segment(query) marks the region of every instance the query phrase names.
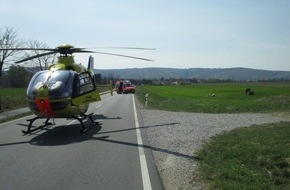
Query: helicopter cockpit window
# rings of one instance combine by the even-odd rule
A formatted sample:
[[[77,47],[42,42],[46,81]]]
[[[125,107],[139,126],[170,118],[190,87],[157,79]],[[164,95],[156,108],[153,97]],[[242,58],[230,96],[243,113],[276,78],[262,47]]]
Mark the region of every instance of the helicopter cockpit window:
[[[93,82],[93,80],[89,74],[90,73],[85,72],[80,74],[79,75],[76,80],[74,90],[73,96],[76,96],[84,94],[92,91],[96,89],[95,86]]]
[[[44,82],[45,81],[46,81],[49,75],[49,72],[47,71],[40,71],[36,73],[32,78],[27,89],[27,98],[30,99],[34,99],[40,87],[43,86]]]
[[[73,74],[74,76],[75,72],[68,71],[64,70],[66,71],[53,71],[48,79],[47,84],[49,91],[49,97],[52,98],[66,98],[71,96],[72,94]]]
[[[71,96],[72,95],[72,91],[73,77],[76,73],[72,71],[68,71],[64,70],[66,71],[52,71],[54,72],[48,71],[41,71],[34,75],[34,76],[30,82],[27,92],[28,99],[29,98],[35,98],[35,97],[39,91],[40,88],[43,87],[48,89],[48,94],[49,98],[57,99],[60,98],[66,98]]]

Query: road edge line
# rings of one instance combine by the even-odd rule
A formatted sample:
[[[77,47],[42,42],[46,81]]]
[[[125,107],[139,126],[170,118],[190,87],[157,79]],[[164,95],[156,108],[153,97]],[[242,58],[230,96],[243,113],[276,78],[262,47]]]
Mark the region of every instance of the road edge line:
[[[137,141],[139,153],[140,162],[141,170],[143,185],[143,189],[146,190],[152,190],[152,188],[149,174],[148,169],[146,158],[143,145],[143,142],[140,129],[139,122],[136,109],[135,98],[133,94],[132,93],[133,102],[133,106],[135,122],[136,132],[137,137]]]

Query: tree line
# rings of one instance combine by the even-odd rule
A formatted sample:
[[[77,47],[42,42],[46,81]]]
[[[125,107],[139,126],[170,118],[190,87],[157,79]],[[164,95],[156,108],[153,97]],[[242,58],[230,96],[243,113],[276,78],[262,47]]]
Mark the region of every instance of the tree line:
[[[12,27],[7,27],[3,28],[0,28],[0,87],[27,87],[29,81],[33,74],[33,73],[26,69],[20,65],[15,64],[15,61],[26,58],[31,56],[31,54],[36,55],[44,53],[44,51],[40,50],[25,51],[11,50],[7,50],[4,48],[18,48],[23,47],[34,48],[50,48],[45,43],[39,42],[35,40],[27,40],[21,39],[18,35],[18,31]],[[43,70],[47,69],[48,65],[54,62],[55,54],[51,55],[48,55],[40,57],[24,62],[25,65],[33,67],[39,70]]]
[[[12,50],[7,50],[4,48],[18,48],[25,47],[35,49],[45,49],[50,48],[44,43],[39,42],[35,40],[24,40],[18,37],[18,33],[16,29],[9,27],[4,28],[0,28],[0,87],[11,87],[24,88],[28,86],[29,82],[33,75],[38,71],[47,69],[49,64],[54,63],[56,54],[42,56],[25,62],[24,61],[25,67],[19,64],[15,64],[16,61],[24,59],[29,57],[32,55],[37,55],[45,53],[45,51],[39,50],[24,51]],[[100,84],[104,83],[109,83],[113,78],[107,77],[102,77],[101,74],[95,74],[96,83]]]

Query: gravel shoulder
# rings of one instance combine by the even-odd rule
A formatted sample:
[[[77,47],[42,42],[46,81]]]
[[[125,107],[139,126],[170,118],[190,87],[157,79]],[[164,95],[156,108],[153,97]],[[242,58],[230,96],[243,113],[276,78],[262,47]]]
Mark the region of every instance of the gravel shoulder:
[[[195,113],[188,113],[154,110],[144,109],[140,109],[141,114],[149,143],[152,148],[153,156],[166,190],[185,189],[204,189],[203,184],[198,181],[198,162],[194,157],[194,152],[201,148],[203,144],[213,136],[218,134],[224,131],[228,131],[240,127],[249,127],[253,125],[258,125],[268,123],[273,123],[283,121],[290,121],[290,118],[283,115],[273,114],[241,113],[243,114],[217,114]]]

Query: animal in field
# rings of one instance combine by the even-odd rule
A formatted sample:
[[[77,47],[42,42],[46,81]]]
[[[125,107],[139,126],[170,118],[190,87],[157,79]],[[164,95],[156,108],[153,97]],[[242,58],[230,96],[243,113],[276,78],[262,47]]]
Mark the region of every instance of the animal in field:
[[[246,95],[255,95],[255,93],[252,89],[251,91],[251,88],[247,88],[245,91]]]

